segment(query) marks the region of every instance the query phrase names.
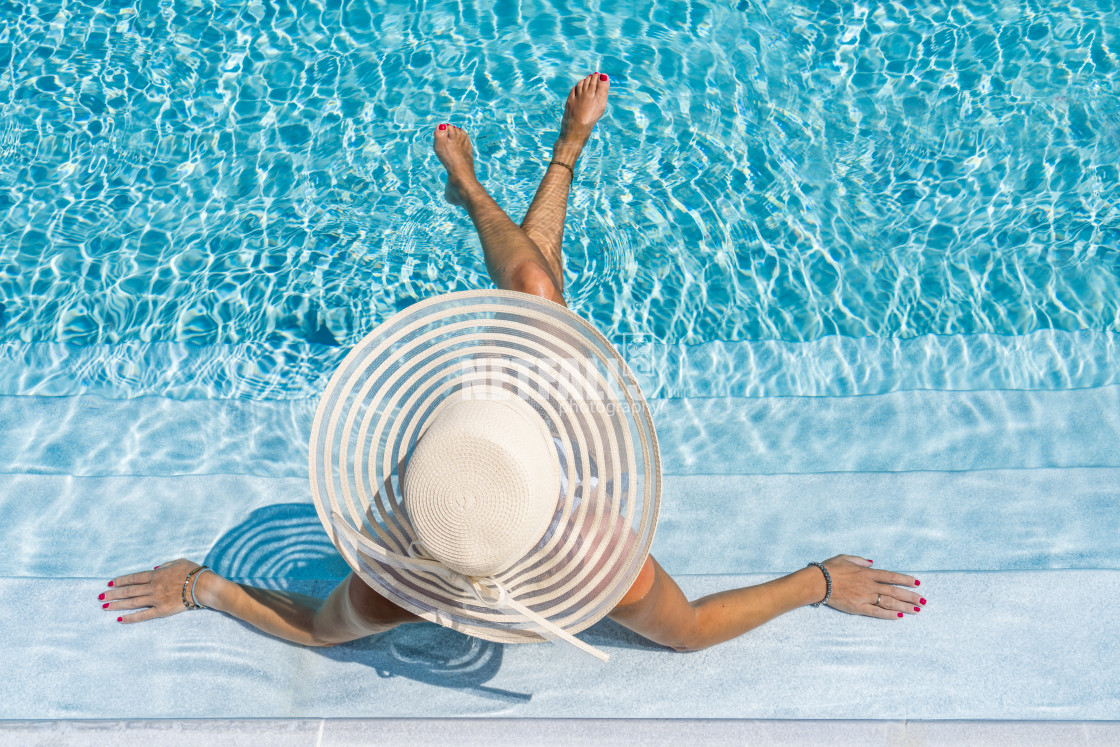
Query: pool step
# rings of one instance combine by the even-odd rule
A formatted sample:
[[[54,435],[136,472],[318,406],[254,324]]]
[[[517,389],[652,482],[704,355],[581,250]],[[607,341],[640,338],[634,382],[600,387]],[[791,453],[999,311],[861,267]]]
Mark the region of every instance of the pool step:
[[[307,446],[316,400],[177,400],[154,396],[120,399],[87,396],[0,396],[0,469],[4,472],[87,476],[119,475],[247,474],[274,477],[307,476]]]
[[[791,571],[812,559],[822,559],[842,551],[872,557],[880,566],[910,570],[999,570],[1053,568],[1115,568],[1120,554],[1120,468],[1080,468],[963,472],[846,473],[786,475],[665,475],[662,508],[652,552],[671,574],[711,574]],[[347,570],[329,543],[311,502],[306,478],[243,475],[117,476],[22,475],[0,475],[0,556],[0,576],[108,577],[179,556],[203,560],[224,574],[241,577],[326,578],[344,575]],[[697,552],[699,534],[709,552]]]
[[[1120,466],[1120,385],[1095,388],[1049,391],[915,391],[848,397],[700,398],[653,401],[664,471],[674,474],[772,474],[822,472],[893,472],[923,470],[971,470]]]
[[[663,469],[668,474],[763,474],[937,470],[1030,469],[1060,467],[1120,467],[1120,385],[1095,388],[1049,391],[919,391],[848,397],[703,398],[651,400],[659,436]],[[62,397],[0,396],[0,470],[11,473],[113,475],[247,474],[276,477],[306,476],[307,442],[316,400],[177,400],[152,396],[120,400],[87,395]]]
[[[1044,390],[1097,387],[1120,384],[1120,335],[1108,332],[1047,330],[1019,336],[990,335],[926,335],[908,339],[830,336],[804,343],[775,340],[703,343],[699,345],[671,345],[626,338],[620,346],[648,398],[813,396],[859,396],[911,390]]]
[[[905,339],[826,337],[805,343],[774,340],[705,343],[693,345],[659,343],[649,338],[623,337],[614,341],[636,375],[647,398],[815,396],[854,396],[910,390],[1042,390],[1088,388],[1120,384],[1120,333],[1046,330],[1019,336],[991,335],[927,335]],[[296,399],[317,397],[349,348],[289,341],[272,343],[252,342],[205,346],[168,342],[137,342],[83,346],[52,342],[0,344],[0,395],[68,396],[86,393],[121,399],[155,394],[176,399],[244,398],[249,399]]]
[[[647,643],[607,620],[580,635],[612,655],[606,666],[551,644],[498,646],[428,624],[402,626],[382,636],[328,649],[303,649],[254,632],[229,617],[211,612],[195,612],[133,626],[121,626],[96,603],[104,579],[0,578],[0,657],[23,674],[0,679],[0,719],[298,717],[479,717],[560,718],[909,719],[1115,719],[1120,710],[1120,647],[1112,646],[1114,600],[1120,596],[1120,571],[1081,570],[983,573],[924,573],[920,591],[931,599],[925,611],[903,620],[878,620],[807,607],[724,645],[694,654],[654,653]],[[766,580],[755,574],[730,576],[682,576],[677,579],[691,597]],[[293,590],[323,595],[329,584],[309,581],[290,584]],[[96,683],[91,687],[73,688],[73,682]]]

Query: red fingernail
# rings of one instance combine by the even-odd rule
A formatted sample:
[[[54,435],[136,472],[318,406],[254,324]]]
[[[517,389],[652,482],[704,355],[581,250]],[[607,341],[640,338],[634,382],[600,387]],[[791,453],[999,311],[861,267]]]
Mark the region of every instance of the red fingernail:
[[[438,128],[438,129],[442,131],[447,129],[447,124],[440,124]]]
[[[608,80],[608,76],[605,74],[601,74],[600,76],[600,80],[604,82],[606,82]]]
[[[104,600],[105,596],[105,594],[103,593],[101,593],[98,598],[100,600]]]
[[[915,612],[920,612],[920,607],[915,606],[914,609]]]
[[[873,564],[873,560],[868,559],[868,563],[871,564]]]
[[[903,617],[903,613],[899,612],[901,613],[897,613],[897,615],[900,619],[901,618]]]
[[[154,567],[154,570],[158,569],[160,566],[159,567],[158,565]]]
[[[916,586],[920,586],[920,582],[919,580],[915,580],[914,585]]]
[[[113,587],[114,584],[113,581],[109,581],[107,585],[110,587]]]
[[[106,603],[102,605],[103,609],[107,609],[109,607],[109,603]]]
[[[923,605],[927,603],[925,599],[924,598],[920,598],[920,603]]]
[[[123,620],[123,618],[122,617],[118,617],[117,620],[117,622],[122,622]]]

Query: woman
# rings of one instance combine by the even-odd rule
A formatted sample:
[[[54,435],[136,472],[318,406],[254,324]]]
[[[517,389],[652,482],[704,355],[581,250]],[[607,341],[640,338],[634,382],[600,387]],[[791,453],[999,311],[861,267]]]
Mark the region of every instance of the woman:
[[[842,554],[761,585],[721,592],[691,602],[648,552],[652,529],[640,544],[635,535],[603,528],[590,518],[596,509],[577,509],[582,502],[592,506],[599,495],[616,488],[596,488],[588,471],[583,489],[569,507],[571,527],[536,529],[568,538],[568,554],[584,544],[639,552],[614,595],[600,594],[612,602],[602,614],[652,641],[680,651],[696,651],[733,638],[795,608],[823,603],[845,612],[894,620],[919,612],[926,602],[915,590],[920,581],[910,576],[871,568],[872,560]],[[422,612],[381,585],[386,567],[446,570],[448,584],[464,580],[484,607],[510,600],[501,585],[478,585],[470,573],[447,570],[431,559],[436,539],[400,544],[393,560],[365,533],[340,527],[338,514],[320,504],[320,517],[357,574],[352,573],[324,600],[233,583],[185,559],[170,561],[153,570],[115,578],[99,598],[107,611],[139,610],[116,618],[130,624],[205,606],[226,612],[270,634],[304,645],[328,646],[375,634],[402,624],[431,620],[477,634],[449,622],[444,614]],[[475,177],[470,137],[458,127],[441,123],[434,133],[434,150],[447,171],[446,200],[465,208],[479,234],[490,276],[499,289],[536,296],[564,306],[561,246],[568,196],[577,160],[607,102],[610,86],[607,75],[594,73],[579,81],[569,94],[552,158],[522,225],[515,225]],[[535,638],[572,637],[548,623],[525,623]],[[533,616],[523,605],[518,607],[524,621]],[[600,466],[600,486],[609,485]],[[556,495],[554,486],[536,491]],[[553,449],[546,437],[543,453]],[[541,516],[552,517],[551,505]],[[527,422],[505,412],[519,424]]]

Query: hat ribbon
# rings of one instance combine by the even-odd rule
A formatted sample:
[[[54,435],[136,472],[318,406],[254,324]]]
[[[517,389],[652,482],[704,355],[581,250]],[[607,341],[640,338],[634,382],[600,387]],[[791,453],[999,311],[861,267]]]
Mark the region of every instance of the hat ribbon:
[[[486,607],[512,612],[526,619],[532,629],[543,637],[557,643],[567,643],[603,662],[608,662],[609,655],[579,639],[551,621],[535,612],[511,596],[506,588],[492,577],[469,576],[450,569],[438,561],[418,556],[408,557],[387,550],[356,530],[337,513],[332,513],[331,522],[336,531],[347,539],[351,545],[368,551],[379,562],[398,568],[433,573],[472,596]],[[494,588],[488,589],[482,583],[489,583]],[[413,552],[411,544],[409,548],[410,556]]]

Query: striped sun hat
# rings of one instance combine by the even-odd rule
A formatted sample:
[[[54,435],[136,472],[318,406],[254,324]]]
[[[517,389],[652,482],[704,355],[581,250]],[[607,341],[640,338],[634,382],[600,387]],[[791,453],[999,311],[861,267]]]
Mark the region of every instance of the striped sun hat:
[[[611,343],[590,324],[562,306],[530,295],[506,291],[469,291],[443,295],[417,303],[387,320],[357,344],[333,375],[319,403],[310,437],[310,482],[318,514],[335,545],[357,575],[385,597],[422,618],[479,638],[504,643],[564,641],[605,661],[608,656],[573,636],[603,618],[621,599],[641,570],[653,539],[660,499],[660,461],[651,413],[632,374]]]

